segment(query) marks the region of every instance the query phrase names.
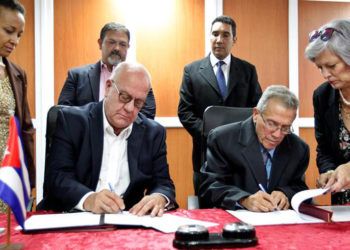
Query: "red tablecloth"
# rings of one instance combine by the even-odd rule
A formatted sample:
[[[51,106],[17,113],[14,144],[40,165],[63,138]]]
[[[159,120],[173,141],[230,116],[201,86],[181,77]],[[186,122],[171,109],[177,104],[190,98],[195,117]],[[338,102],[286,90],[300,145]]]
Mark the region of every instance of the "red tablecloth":
[[[11,242],[18,243],[23,243],[25,249],[130,249],[173,249],[172,242],[175,234],[164,234],[152,229],[119,229],[111,231],[85,232],[57,232],[34,234],[24,234],[15,230],[16,224],[12,222],[12,229]],[[256,231],[259,243],[253,248],[245,248],[248,249],[305,249],[309,250],[318,249],[350,249],[350,222],[344,223],[332,223],[310,224],[288,225],[262,226],[256,226]],[[224,210],[216,209],[187,210],[180,209],[172,213],[180,216],[220,223],[219,226],[209,228],[209,232],[221,232],[223,225],[227,223],[238,221]],[[0,226],[5,227],[6,221],[6,217],[3,213],[0,217]],[[1,244],[5,242],[5,235],[1,234],[0,239]]]

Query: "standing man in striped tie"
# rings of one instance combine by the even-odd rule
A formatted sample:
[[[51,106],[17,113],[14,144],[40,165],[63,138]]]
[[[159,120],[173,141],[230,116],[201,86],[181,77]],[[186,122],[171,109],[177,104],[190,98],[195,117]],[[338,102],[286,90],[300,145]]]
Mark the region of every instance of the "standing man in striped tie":
[[[211,53],[206,57],[202,59],[185,66],[182,83],[180,90],[180,99],[178,109],[178,115],[181,122],[185,129],[189,132],[193,139],[193,152],[192,157],[194,174],[193,178],[195,193],[198,194],[199,182],[198,176],[200,168],[203,162],[201,158],[202,134],[202,124],[203,112],[208,106],[215,105],[239,107],[255,107],[262,93],[255,67],[251,64],[232,55],[231,50],[237,39],[236,34],[236,25],[233,19],[227,16],[219,16],[212,22],[210,42],[211,42]]]

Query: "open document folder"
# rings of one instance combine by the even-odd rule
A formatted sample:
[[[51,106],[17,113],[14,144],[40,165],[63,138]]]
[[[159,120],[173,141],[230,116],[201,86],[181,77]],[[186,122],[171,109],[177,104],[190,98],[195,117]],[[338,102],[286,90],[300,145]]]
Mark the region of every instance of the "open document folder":
[[[330,206],[326,207],[309,205],[302,203],[306,200],[326,193],[328,189],[311,189],[299,192],[293,196],[291,203],[293,209],[276,211],[270,212],[253,212],[246,210],[238,210],[234,211],[228,210],[228,212],[237,218],[244,222],[254,225],[265,225],[288,224],[313,223],[318,223],[334,221],[350,221],[350,206]]]
[[[77,213],[46,214],[40,215],[33,215],[25,221],[24,227],[24,232],[28,233],[40,231],[64,229],[77,229],[84,230],[84,228],[88,229],[92,227],[97,228],[100,226],[113,225],[149,227],[165,233],[171,233],[176,231],[179,226],[193,224],[202,225],[206,227],[215,226],[219,224],[204,221],[191,219],[165,213],[162,217],[138,216],[125,212],[114,214],[95,214],[88,212],[79,212]]]

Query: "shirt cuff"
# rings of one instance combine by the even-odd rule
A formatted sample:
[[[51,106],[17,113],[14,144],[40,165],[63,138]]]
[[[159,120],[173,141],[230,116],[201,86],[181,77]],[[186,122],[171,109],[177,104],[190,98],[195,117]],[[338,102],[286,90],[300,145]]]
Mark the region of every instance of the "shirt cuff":
[[[162,196],[166,199],[167,202],[164,208],[165,212],[166,211],[172,207],[171,205],[169,208],[170,203],[171,203],[169,198],[165,195],[161,193],[151,193],[154,194],[158,194]]]
[[[91,192],[86,193],[80,200],[76,206],[75,205],[75,209],[81,210],[82,211],[86,211],[83,207],[83,205],[85,201],[89,195],[95,193],[91,191]]]

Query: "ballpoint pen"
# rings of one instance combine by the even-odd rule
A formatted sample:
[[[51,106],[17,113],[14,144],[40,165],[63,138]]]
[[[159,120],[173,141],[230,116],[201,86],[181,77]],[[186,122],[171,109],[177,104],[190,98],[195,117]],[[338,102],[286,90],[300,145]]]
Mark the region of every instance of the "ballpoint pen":
[[[111,183],[110,182],[108,183],[110,191],[115,193],[115,191]],[[122,213],[123,210],[121,209],[116,213]],[[122,195],[119,196],[122,200],[123,196]]]
[[[267,192],[264,187],[260,182],[258,185],[261,191],[265,193],[267,193]],[[276,206],[274,209],[274,211],[278,211],[279,210]]]

